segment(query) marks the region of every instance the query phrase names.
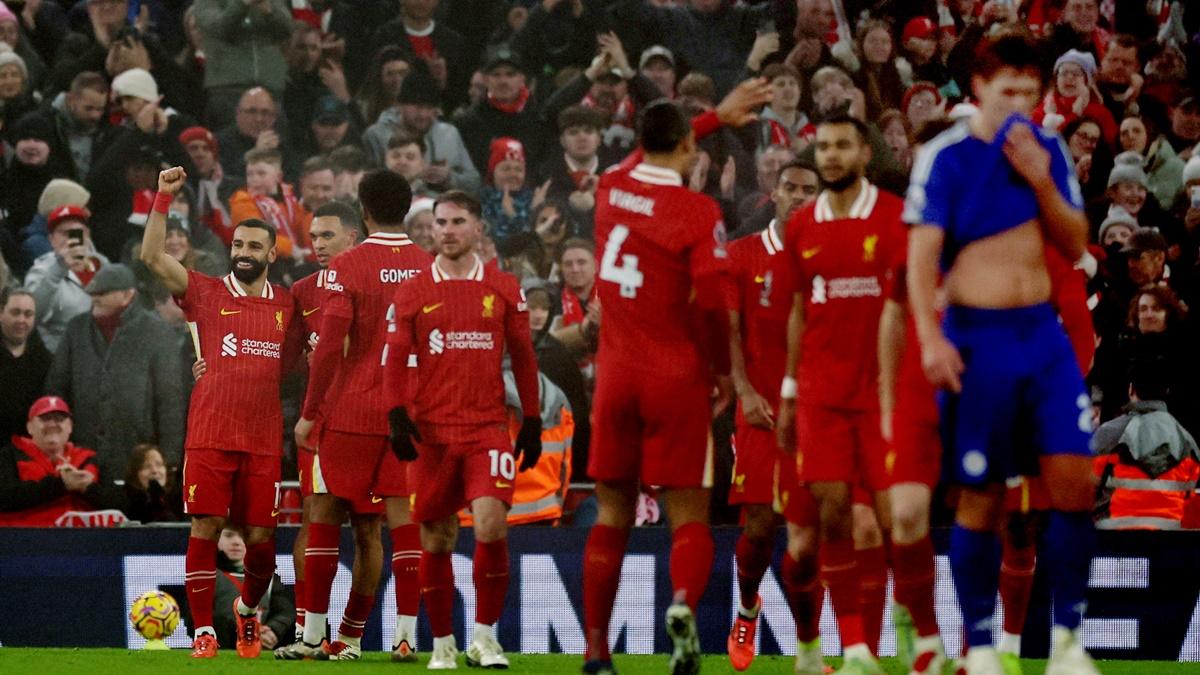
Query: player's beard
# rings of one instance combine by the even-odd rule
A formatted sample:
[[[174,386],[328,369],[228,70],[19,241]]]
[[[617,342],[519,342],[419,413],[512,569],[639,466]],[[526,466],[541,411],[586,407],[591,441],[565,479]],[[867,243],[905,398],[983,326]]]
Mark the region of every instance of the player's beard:
[[[844,192],[857,182],[860,178],[859,174],[853,171],[847,171],[843,176],[833,180],[827,180],[822,177],[822,182],[827,190],[837,193]]]
[[[248,256],[243,256],[232,259],[232,270],[235,277],[241,282],[245,284],[252,283],[259,279],[266,267],[266,263]],[[249,267],[242,268],[238,265],[242,262],[249,263]]]

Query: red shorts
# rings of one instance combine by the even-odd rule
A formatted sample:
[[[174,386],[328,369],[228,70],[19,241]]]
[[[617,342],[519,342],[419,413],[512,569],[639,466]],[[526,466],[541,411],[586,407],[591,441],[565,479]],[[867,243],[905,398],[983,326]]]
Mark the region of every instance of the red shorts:
[[[816,505],[810,491],[798,482],[795,469],[795,458],[779,449],[775,435],[772,431],[745,424],[737,426],[732,441],[735,459],[729,499],[729,504],[750,504],[771,505],[775,512],[782,515],[788,522],[803,526],[815,526],[818,522]]]
[[[886,468],[890,485],[905,483],[917,483],[933,488],[940,480],[942,447],[937,421],[919,421],[903,416],[899,410],[893,416],[893,442],[886,459]]]
[[[887,450],[880,433],[878,411],[848,411],[819,406],[799,405],[797,411],[796,427],[798,452],[797,463],[799,480],[806,482],[843,482],[862,486],[872,491],[884,490],[888,485],[885,467]]]
[[[408,464],[408,484],[413,486],[411,501],[414,521],[427,522],[453,516],[461,509],[480,497],[494,497],[511,506],[516,475],[516,463],[511,440],[504,428],[486,431],[485,437],[469,443],[449,444],[418,443],[418,458]]]
[[[264,455],[208,448],[186,449],[183,471],[184,501],[185,514],[196,516],[225,516],[231,524],[259,527],[274,528],[277,524],[280,493],[280,458],[276,455]]]
[[[315,494],[330,494],[347,502],[353,514],[375,514],[384,512],[383,498],[408,496],[406,471],[391,451],[387,436],[347,433],[326,428],[322,433],[317,454],[313,463]]]
[[[313,464],[315,455],[310,449],[302,447],[297,447],[297,469],[301,498],[304,499],[314,494],[314,487]]]
[[[713,472],[713,442],[711,434],[711,388],[648,377],[635,380],[610,375],[598,384],[592,407],[592,436],[588,472],[594,480],[604,482],[641,482],[646,485],[667,488],[711,487]]]
[[[1035,511],[1048,511],[1051,507],[1050,495],[1043,480],[1040,476],[1019,476],[1006,481],[1005,512],[1026,514]]]

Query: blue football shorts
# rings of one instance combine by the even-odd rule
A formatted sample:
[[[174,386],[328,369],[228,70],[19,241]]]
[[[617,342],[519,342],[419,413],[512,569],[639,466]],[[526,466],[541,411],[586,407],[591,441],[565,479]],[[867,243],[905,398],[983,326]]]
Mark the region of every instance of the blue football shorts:
[[[1052,307],[1048,303],[1012,309],[984,309],[951,305],[943,321],[946,338],[959,349],[964,365],[961,393],[939,392],[941,434],[945,453],[944,470],[949,481],[969,487],[979,487],[1028,472],[1028,455],[1067,454],[1089,456],[1092,430],[1091,403],[1070,344]]]

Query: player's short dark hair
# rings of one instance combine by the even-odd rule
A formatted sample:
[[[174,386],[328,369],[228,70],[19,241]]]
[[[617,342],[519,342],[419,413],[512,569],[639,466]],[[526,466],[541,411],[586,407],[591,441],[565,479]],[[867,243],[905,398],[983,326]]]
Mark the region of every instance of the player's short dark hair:
[[[263,220],[256,218],[250,218],[241,221],[236,224],[235,229],[244,227],[247,228],[258,229],[268,232],[270,246],[275,246],[277,238],[275,227]]]
[[[318,208],[313,214],[313,218],[330,217],[338,218],[343,228],[362,232],[363,228],[361,215],[353,206],[347,203],[335,200],[327,203]]]
[[[411,206],[412,198],[411,187],[406,179],[399,174],[387,169],[376,169],[366,173],[359,184],[358,195],[362,207],[364,219],[370,218],[380,225],[391,226],[401,226]]]
[[[818,170],[814,162],[810,159],[797,157],[786,163],[779,169],[779,175],[782,175],[783,172],[790,169],[797,169],[811,172],[819,176]]]
[[[1129,367],[1129,379],[1134,394],[1142,401],[1164,400],[1168,397],[1170,390],[1170,370],[1166,359],[1158,355],[1147,355],[1133,359]]]
[[[1034,75],[1044,83],[1047,74],[1038,45],[1028,30],[1021,28],[1006,28],[985,37],[979,44],[976,50],[972,75],[989,81],[1002,68],[1011,68],[1019,72]]]
[[[638,136],[642,149],[648,153],[671,153],[691,134],[691,127],[687,116],[679,105],[671,101],[660,99],[644,108],[638,118]]]
[[[433,207],[435,213],[438,206],[448,203],[459,207],[467,211],[477,219],[482,220],[482,210],[481,205],[478,199],[470,193],[460,190],[450,190],[441,194],[435,199]]]
[[[817,127],[831,125],[835,126],[848,125],[854,128],[862,144],[869,144],[870,130],[866,123],[846,112],[836,112],[824,117],[818,122]]]
[[[387,144],[387,149],[390,150],[405,147],[409,145],[417,145],[419,152],[423,155],[426,151],[426,146],[424,140],[421,136],[404,132],[393,133]]]
[[[577,249],[582,249],[588,251],[594,258],[595,254],[595,248],[594,243],[590,240],[578,237],[573,237],[565,241],[562,245],[559,257],[560,261],[562,257],[568,250]]]

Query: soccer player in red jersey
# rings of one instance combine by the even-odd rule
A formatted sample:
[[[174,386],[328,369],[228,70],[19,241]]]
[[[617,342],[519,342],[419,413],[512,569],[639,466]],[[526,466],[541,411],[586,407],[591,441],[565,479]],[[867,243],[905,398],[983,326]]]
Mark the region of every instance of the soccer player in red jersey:
[[[816,175],[815,166],[798,159],[781,168],[777,185],[771,196],[777,215],[763,232],[731,242],[729,249],[733,280],[737,288],[737,307],[730,312],[730,346],[732,379],[738,402],[733,443],[735,458],[729,504],[741,504],[744,530],[735,547],[740,604],[726,646],[734,670],[747,670],[755,655],[755,635],[761,602],[757,590],[772,560],[780,514],[787,523],[788,547],[780,571],[797,627],[796,673],[819,675],[824,667],[819,641],[819,614],[824,591],[818,578],[816,512],[810,492],[796,483],[793,456],[780,450],[774,436],[774,416],[787,355],[785,337],[791,297],[781,285],[775,268],[783,250],[784,228],[794,211],[815,199],[800,192],[807,174]]]
[[[303,412],[295,428],[296,444],[314,449],[311,524],[306,558],[308,619],[303,646],[333,660],[356,660],[361,657],[361,638],[374,601],[383,563],[379,521],[386,501],[412,533],[405,468],[389,450],[387,417],[390,406],[383,384],[388,316],[397,285],[415,279],[429,265],[430,255],[413,244],[402,229],[411,200],[411,188],[401,175],[383,169],[370,172],[360,181],[359,196],[369,235],[363,243],[333,259],[316,283],[322,290],[320,339],[314,351]],[[340,527],[348,514],[354,531],[356,560],[350,596],[335,642],[322,645],[330,591],[337,568]],[[316,418],[323,420],[320,439],[310,437]]]
[[[186,584],[195,634],[193,658],[214,658],[218,647],[212,624],[217,539],[226,521],[243,528],[246,543],[245,582],[233,609],[237,620],[237,653],[246,658],[256,658],[261,650],[257,606],[269,586],[275,569],[274,531],[278,513],[282,415],[279,392],[281,377],[300,348],[299,323],[293,322],[294,302],[288,291],[267,282],[267,267],[276,257],[274,229],[259,220],[247,220],[236,225],[231,250],[233,273],[219,279],[188,270],[164,251],[166,212],[187,177],[182,168],[176,167],[160,172],[157,196],[144,233],[140,258],[176,298],[188,318],[198,358],[208,359],[207,374],[198,381],[190,402],[183,477],[185,510],[193,518],[186,560]]]
[[[516,278],[483,261],[473,252],[483,236],[480,202],[463,191],[448,191],[436,199],[432,232],[439,255],[423,274],[402,284],[395,295],[392,319],[388,326],[387,387],[395,408],[388,415],[394,452],[407,466],[414,518],[421,526],[420,588],[435,640],[429,669],[456,669],[458,653],[451,625],[455,590],[451,557],[458,534],[457,511],[468,504],[472,511],[476,544],[473,559],[477,614],[465,660],[472,666],[507,668],[509,664],[492,630],[502,612],[508,587],[507,511],[512,500],[517,464],[509,435],[502,362],[507,349],[524,417],[515,444],[522,472],[535,466],[541,453],[538,375],[524,296]],[[408,366],[410,354],[416,357],[415,382]]]
[[[730,398],[728,316],[732,293],[724,228],[719,207],[711,198],[686,190],[681,179],[696,155],[696,136],[680,108],[665,100],[647,106],[638,121],[642,161],[630,170],[618,169],[602,176],[597,194],[596,233],[597,249],[602,252],[597,292],[605,314],[596,361],[598,377],[593,407],[593,434],[589,474],[595,478],[599,513],[589,537],[584,560],[584,596],[587,651],[584,673],[614,672],[609,652],[608,629],[629,530],[634,523],[639,483],[663,487],[662,500],[673,530],[671,572],[674,600],[667,613],[667,627],[673,641],[672,673],[691,673],[699,668],[699,645],[694,613],[710,574],[714,547],[708,525],[709,496],[712,480],[711,398],[715,381],[720,387],[720,407]]]
[[[885,280],[903,247],[905,230],[901,222],[902,201],[870,184],[863,176],[870,154],[865,124],[847,114],[827,118],[816,128],[816,159],[824,189],[813,204],[797,213],[788,227],[785,245],[795,295],[788,330],[788,359],[777,426],[781,447],[796,450],[798,478],[808,484],[817,502],[820,516],[822,573],[834,607],[847,663],[864,673],[882,673],[865,637],[852,529],[851,487],[861,484],[873,492],[881,526],[887,531],[888,515],[882,492],[886,487],[885,448],[880,436],[877,379],[876,341]]]
[[[321,268],[326,268],[333,257],[357,244],[361,230],[360,217],[349,204],[334,201],[319,207],[311,219],[309,233],[316,259]],[[296,608],[296,634],[293,644],[302,643],[306,615],[305,574],[304,564],[310,519],[310,498],[313,493],[313,454],[310,449],[297,446],[297,465],[302,503],[301,525],[293,546]],[[306,342],[310,353],[317,343],[322,317],[320,291],[317,284],[321,272],[315,272],[295,282],[290,290],[297,303]],[[276,650],[277,657],[283,655],[289,648],[283,647]],[[319,430],[311,432],[319,435]]]

